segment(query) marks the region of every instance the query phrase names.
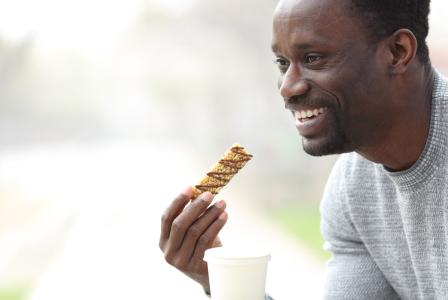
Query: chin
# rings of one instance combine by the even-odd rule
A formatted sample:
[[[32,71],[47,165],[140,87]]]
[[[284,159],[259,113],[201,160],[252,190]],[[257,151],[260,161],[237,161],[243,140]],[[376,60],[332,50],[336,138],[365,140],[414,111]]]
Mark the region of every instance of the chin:
[[[304,137],[302,140],[302,146],[304,151],[308,154],[312,156],[322,156],[338,154],[347,153],[352,151],[349,146],[349,143],[346,142],[344,138],[332,139],[325,140],[315,139],[309,139]]]

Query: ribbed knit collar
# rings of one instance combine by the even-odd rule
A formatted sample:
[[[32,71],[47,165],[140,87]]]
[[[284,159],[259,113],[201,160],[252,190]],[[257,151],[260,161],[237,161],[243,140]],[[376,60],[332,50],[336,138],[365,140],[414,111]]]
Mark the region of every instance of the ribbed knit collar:
[[[428,137],[424,149],[416,163],[410,168],[406,170],[397,172],[391,172],[383,168],[387,174],[398,186],[402,190],[409,190],[416,191],[433,177],[437,173],[437,169],[442,166],[443,157],[444,157],[448,131],[448,118],[447,114],[448,102],[448,81],[440,74],[435,71],[435,77],[432,96],[431,117],[430,127]]]

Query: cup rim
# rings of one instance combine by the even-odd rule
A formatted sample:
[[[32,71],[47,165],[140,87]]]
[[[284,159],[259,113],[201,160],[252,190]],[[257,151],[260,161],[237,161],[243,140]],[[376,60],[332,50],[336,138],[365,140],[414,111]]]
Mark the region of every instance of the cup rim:
[[[271,258],[271,253],[266,249],[253,249],[230,247],[226,247],[225,246],[221,247],[211,248],[205,251],[204,256],[204,261],[209,262],[232,263],[240,264],[245,263],[257,263],[261,261],[269,261]]]

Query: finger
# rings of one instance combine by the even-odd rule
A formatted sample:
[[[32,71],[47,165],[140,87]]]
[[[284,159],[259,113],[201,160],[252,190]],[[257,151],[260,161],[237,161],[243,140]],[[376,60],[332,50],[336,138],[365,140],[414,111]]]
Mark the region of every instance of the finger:
[[[209,192],[204,192],[206,193],[201,194],[198,198],[184,209],[178,217],[176,217],[172,224],[171,229],[169,236],[169,247],[171,251],[177,251],[180,247],[183,240],[186,232],[189,228],[199,217],[207,208],[210,204],[213,199],[213,195]]]
[[[204,233],[223,212],[227,204],[222,200],[214,205],[208,208],[206,212],[198,219],[193,223],[187,231],[186,235],[178,252],[178,258],[182,264],[187,264],[191,258],[194,252],[197,243],[200,238]],[[210,237],[214,240],[217,237]]]
[[[180,214],[191,198],[193,194],[193,190],[192,187],[187,187],[182,193],[175,198],[175,199],[165,211],[162,216],[161,225],[161,229],[160,242],[164,241],[168,239],[172,224],[173,220]]]
[[[204,253],[207,249],[211,248],[213,244],[219,233],[224,226],[228,218],[228,214],[224,210],[219,216],[207,229],[201,236],[197,241],[193,255],[190,261],[193,264],[197,264],[203,261]]]

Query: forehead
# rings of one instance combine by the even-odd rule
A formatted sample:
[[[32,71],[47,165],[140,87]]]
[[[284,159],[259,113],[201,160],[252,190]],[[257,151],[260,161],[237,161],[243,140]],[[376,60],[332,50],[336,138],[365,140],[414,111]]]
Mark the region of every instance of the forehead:
[[[361,21],[355,17],[350,8],[349,0],[281,0],[278,5],[274,13],[273,30],[273,48],[277,48],[286,43],[299,42],[305,44],[316,42],[337,43],[342,43],[346,41],[352,41],[357,38],[361,38],[364,34],[361,29]]]

